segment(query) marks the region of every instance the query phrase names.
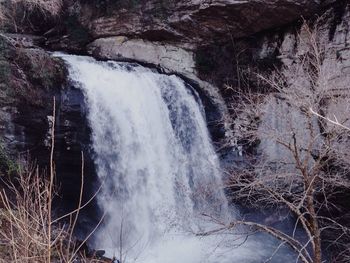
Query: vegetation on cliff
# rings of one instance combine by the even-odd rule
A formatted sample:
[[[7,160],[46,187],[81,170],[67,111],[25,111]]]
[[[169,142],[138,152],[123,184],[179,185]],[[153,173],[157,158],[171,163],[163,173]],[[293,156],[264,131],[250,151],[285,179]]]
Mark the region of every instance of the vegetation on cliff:
[[[6,30],[12,32],[33,32],[44,29],[53,24],[51,21],[58,17],[61,12],[63,5],[63,0],[48,0],[50,1],[42,0],[5,0],[0,2],[0,31]],[[47,24],[42,24],[43,20]]]
[[[294,63],[275,71],[267,76],[257,75],[268,90],[264,93],[257,91],[240,93],[232,106],[234,113],[232,123],[236,132],[235,139],[239,139],[246,144],[246,149],[253,146],[258,151],[247,160],[247,165],[232,172],[227,186],[232,200],[259,209],[281,209],[282,213],[275,222],[267,220],[263,223],[244,220],[233,222],[229,228],[245,225],[257,230],[266,232],[276,237],[296,251],[299,261],[311,263],[322,263],[330,253],[330,262],[348,262],[350,258],[349,244],[350,240],[349,209],[348,203],[350,188],[350,157],[347,148],[349,144],[349,87],[342,88],[333,77],[335,69],[323,62],[326,55],[318,21],[312,26],[304,24],[298,37],[298,43],[304,48]],[[293,232],[281,231],[276,224],[279,220],[284,221],[290,215],[294,216],[295,224]],[[296,234],[297,229],[302,229],[306,239],[302,238]]]

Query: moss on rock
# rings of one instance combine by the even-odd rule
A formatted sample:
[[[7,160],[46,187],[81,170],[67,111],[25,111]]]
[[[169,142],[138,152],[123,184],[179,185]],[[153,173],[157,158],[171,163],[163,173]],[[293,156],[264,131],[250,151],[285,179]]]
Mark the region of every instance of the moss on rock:
[[[4,38],[0,36],[0,107],[4,105],[13,104],[13,102],[21,100],[34,105],[39,105],[43,103],[42,96],[45,93],[59,89],[65,81],[67,72],[64,64],[61,59],[52,57],[49,53],[41,49],[30,49],[18,47]]]
[[[36,147],[39,142],[45,134],[38,134],[38,130],[45,131],[45,127],[48,126],[47,116],[52,113],[52,99],[55,94],[59,94],[61,88],[64,87],[67,72],[64,64],[61,59],[52,57],[51,55],[42,49],[24,48],[6,37],[0,35],[0,174],[12,174],[16,173],[17,165],[13,160],[18,159],[18,152],[25,151],[31,147]]]

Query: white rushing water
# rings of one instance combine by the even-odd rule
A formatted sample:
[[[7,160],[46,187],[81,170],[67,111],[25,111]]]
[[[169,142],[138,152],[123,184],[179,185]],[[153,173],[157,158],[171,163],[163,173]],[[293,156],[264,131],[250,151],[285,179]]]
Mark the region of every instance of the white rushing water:
[[[60,55],[69,64],[70,79],[84,92],[89,110],[89,121],[92,129],[93,145],[98,175],[103,187],[98,196],[99,205],[106,215],[103,224],[96,234],[95,245],[107,251],[109,256],[116,256],[126,262],[165,263],[203,263],[254,262],[261,257],[264,250],[261,243],[252,242],[233,251],[233,244],[237,238],[219,236],[199,237],[194,234],[219,227],[213,223],[213,219],[226,223],[232,218],[233,211],[229,210],[228,203],[223,192],[218,158],[211,144],[202,107],[196,93],[186,86],[179,77],[158,74],[141,66],[112,62],[97,62],[89,57]]]

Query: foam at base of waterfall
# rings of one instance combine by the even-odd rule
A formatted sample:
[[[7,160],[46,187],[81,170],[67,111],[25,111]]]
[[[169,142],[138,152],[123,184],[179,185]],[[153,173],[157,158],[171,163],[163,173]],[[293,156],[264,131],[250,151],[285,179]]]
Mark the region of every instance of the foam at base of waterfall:
[[[246,235],[232,234],[233,237],[228,237],[224,235],[216,235],[200,237],[191,234],[168,233],[153,244],[145,247],[143,251],[139,251],[130,255],[125,255],[126,262],[145,263],[253,263],[264,262],[270,258],[270,263],[295,262],[295,258],[288,248],[282,246],[273,257],[271,257],[279,243],[268,235],[259,235],[246,239]],[[107,257],[113,258],[115,255],[117,259],[119,255],[115,252],[115,248],[104,248]],[[135,253],[138,257],[132,257]]]

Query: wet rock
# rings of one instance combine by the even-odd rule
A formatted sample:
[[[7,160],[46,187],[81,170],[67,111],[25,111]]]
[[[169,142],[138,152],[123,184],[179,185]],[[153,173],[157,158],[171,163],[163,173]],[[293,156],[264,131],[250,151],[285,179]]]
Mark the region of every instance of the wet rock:
[[[109,59],[121,61],[136,61],[159,68],[160,67],[163,73],[180,75],[187,81],[192,84],[198,92],[203,102],[207,117],[208,123],[216,123],[208,125],[214,141],[218,141],[225,137],[225,131],[227,127],[224,127],[224,123],[218,123],[217,120],[224,119],[224,115],[227,114],[227,109],[223,99],[217,87],[207,82],[202,80],[197,77],[195,57],[190,45],[185,48],[161,42],[152,42],[140,39],[130,39],[124,36],[113,37],[97,39],[88,46],[88,52],[95,57],[101,59]]]
[[[84,171],[85,181],[83,202],[90,198],[95,176],[95,169],[92,159],[92,153],[90,147],[90,131],[87,123],[84,96],[80,90],[72,86],[67,85],[67,74],[65,66],[61,59],[55,58],[42,49],[25,48],[16,42],[22,36],[18,36],[14,39],[9,40],[0,37],[0,135],[1,141],[0,150],[0,174],[11,174],[16,169],[18,160],[24,159],[39,166],[44,174],[49,162],[51,143],[51,135],[53,119],[53,103],[55,98],[56,109],[55,136],[55,159],[58,187],[60,191],[60,196],[54,200],[58,215],[76,209],[78,203],[81,181],[82,153],[84,153]],[[93,224],[94,217],[83,217],[95,203],[93,201],[81,214],[87,229],[81,227],[81,234],[89,232]],[[95,209],[94,215],[99,216]]]
[[[58,208],[56,212],[60,215],[65,214],[74,210],[78,207],[80,190],[82,186],[82,164],[84,167],[83,175],[85,184],[83,185],[84,193],[82,202],[87,203],[91,196],[95,194],[97,179],[93,158],[94,154],[91,145],[91,132],[86,115],[87,115],[87,109],[83,92],[78,87],[68,84],[57,95],[57,111],[55,133],[55,160],[57,177],[57,181],[60,191],[60,197],[55,200],[55,206]],[[79,224],[76,233],[79,238],[84,239],[91,231],[100,218],[95,199],[86,207],[81,211]],[[81,162],[84,158],[84,163]]]

